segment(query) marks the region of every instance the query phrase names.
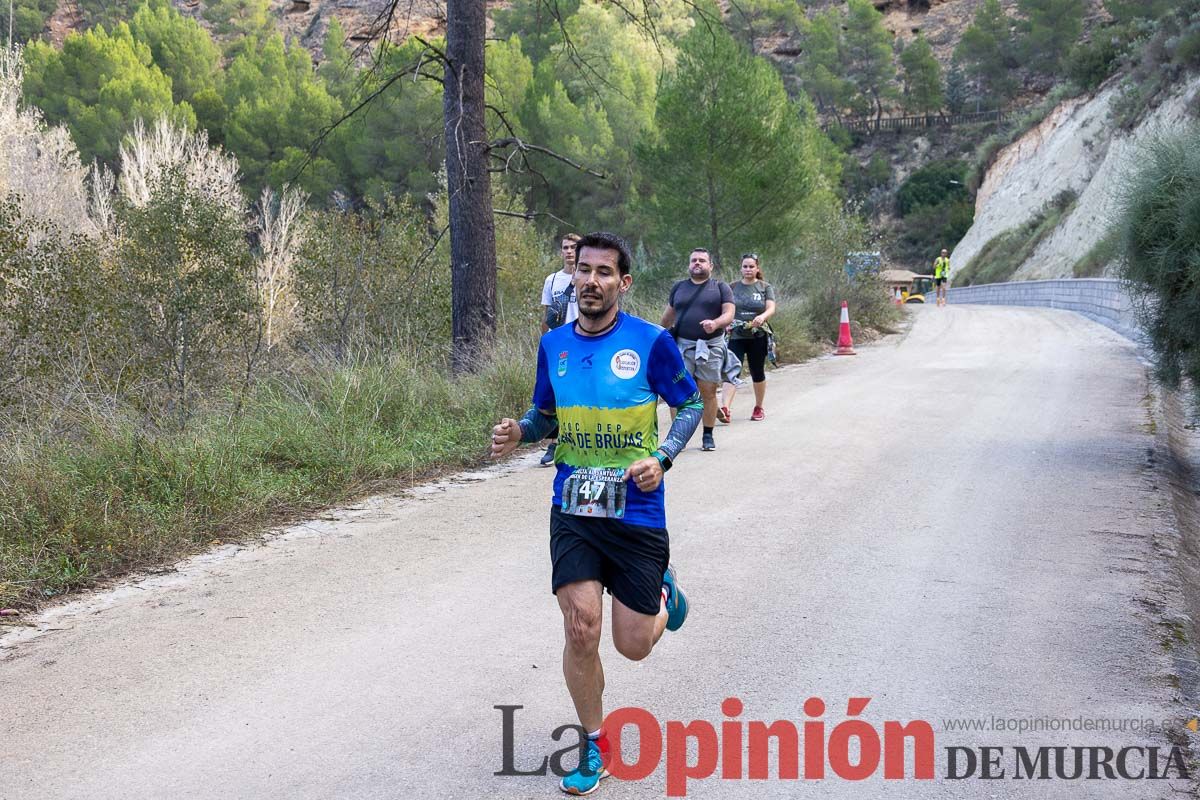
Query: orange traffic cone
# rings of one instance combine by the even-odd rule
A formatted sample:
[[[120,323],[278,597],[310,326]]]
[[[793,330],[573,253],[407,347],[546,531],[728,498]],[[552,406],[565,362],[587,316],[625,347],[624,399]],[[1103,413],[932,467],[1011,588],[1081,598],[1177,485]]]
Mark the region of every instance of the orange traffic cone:
[[[897,286],[894,290],[894,303],[897,305],[903,305],[902,293],[901,289]]]
[[[843,301],[841,310],[838,345],[835,355],[855,355],[849,321],[848,303]]]

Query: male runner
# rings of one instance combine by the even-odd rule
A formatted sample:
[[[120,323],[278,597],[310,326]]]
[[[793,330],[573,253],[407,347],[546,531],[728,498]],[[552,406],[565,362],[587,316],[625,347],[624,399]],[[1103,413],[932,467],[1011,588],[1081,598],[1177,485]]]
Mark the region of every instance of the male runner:
[[[561,238],[560,251],[563,264],[562,268],[545,279],[542,292],[541,303],[544,309],[541,330],[543,334],[562,325],[572,323],[578,318],[577,301],[574,290],[573,279],[575,267],[575,254],[576,243],[581,237],[575,233],[568,233]],[[540,461],[541,466],[549,466],[553,464],[557,440],[557,430],[548,434],[549,444]]]
[[[942,306],[946,305],[946,293],[947,289],[946,284],[949,278],[950,262],[947,249],[942,249],[939,257],[934,260],[934,281],[936,289],[936,301],[938,306]]]
[[[708,250],[697,247],[689,255],[689,279],[679,281],[673,285],[662,318],[662,326],[672,331],[688,371],[696,381],[703,401],[703,425],[702,450],[710,451],[716,448],[713,432],[717,418],[719,404],[717,393],[723,378],[722,366],[725,358],[725,330],[734,319],[735,306],[731,289],[727,283],[711,278],[713,268]]]
[[[557,424],[560,430],[550,523],[552,583],[564,620],[563,674],[588,741],[579,767],[563,778],[559,788],[570,794],[588,794],[606,774],[608,744],[602,729],[604,676],[598,651],[603,617],[602,591],[606,587],[612,596],[611,623],[615,649],[632,661],[647,657],[665,629],[678,630],[688,614],[688,600],[680,588],[670,558],[662,479],[700,421],[702,402],[669,332],[619,310],[618,301],[631,285],[629,246],[611,233],[592,233],[578,241],[575,282],[579,300],[579,320],[543,335],[539,348],[533,405],[520,420],[503,419],[493,429],[491,452],[496,459],[512,453],[521,442],[535,443]],[[658,441],[657,402],[660,396],[678,412],[665,440]]]

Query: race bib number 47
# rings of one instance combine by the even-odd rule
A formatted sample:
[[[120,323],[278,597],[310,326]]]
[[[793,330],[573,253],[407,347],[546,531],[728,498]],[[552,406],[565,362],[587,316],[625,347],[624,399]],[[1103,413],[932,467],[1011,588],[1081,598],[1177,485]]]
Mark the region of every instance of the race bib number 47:
[[[622,518],[625,511],[627,485],[625,479],[625,470],[617,468],[577,468],[567,478],[562,489],[562,510],[566,513],[581,516],[603,518]]]

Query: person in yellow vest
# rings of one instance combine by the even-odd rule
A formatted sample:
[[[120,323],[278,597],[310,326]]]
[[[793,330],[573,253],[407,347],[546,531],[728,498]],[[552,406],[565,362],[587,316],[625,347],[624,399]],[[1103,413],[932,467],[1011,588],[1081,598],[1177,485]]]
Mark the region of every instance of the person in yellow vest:
[[[950,270],[950,261],[947,249],[942,249],[939,257],[934,260],[934,281],[936,290],[937,306],[944,306],[946,303],[946,293]]]

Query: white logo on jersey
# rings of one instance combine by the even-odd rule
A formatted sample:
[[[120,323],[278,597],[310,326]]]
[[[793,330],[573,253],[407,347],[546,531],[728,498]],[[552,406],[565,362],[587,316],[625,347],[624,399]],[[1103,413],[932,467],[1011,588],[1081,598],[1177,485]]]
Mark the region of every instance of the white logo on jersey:
[[[624,349],[614,354],[610,364],[612,372],[619,378],[624,379],[631,379],[637,374],[640,368],[640,357],[637,352],[631,349]]]

